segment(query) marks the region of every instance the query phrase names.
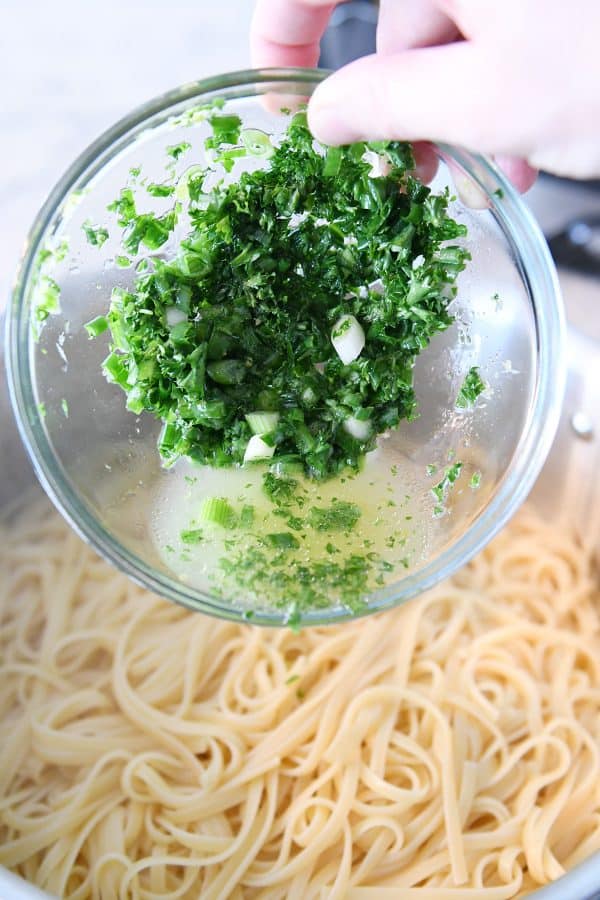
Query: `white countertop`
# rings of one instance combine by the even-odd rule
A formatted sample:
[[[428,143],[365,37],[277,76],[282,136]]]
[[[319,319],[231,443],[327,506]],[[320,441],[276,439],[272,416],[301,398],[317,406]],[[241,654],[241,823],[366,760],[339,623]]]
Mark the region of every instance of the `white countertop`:
[[[42,0],[0,0],[0,251],[0,310],[6,303],[25,236],[46,195],[73,159],[98,135],[135,106],[177,85],[221,72],[247,68],[249,61],[247,36],[254,0],[162,0]]]

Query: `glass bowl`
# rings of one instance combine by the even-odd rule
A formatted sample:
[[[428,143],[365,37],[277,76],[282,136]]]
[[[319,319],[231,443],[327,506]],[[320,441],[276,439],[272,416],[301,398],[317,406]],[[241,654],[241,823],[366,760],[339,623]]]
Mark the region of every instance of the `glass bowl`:
[[[156,448],[161,425],[149,415],[128,413],[121,389],[106,381],[100,369],[110,341],[105,333],[91,342],[83,325],[107,310],[113,286],[131,286],[137,271],[122,260],[118,230],[107,207],[129,180],[141,209],[144,179],[158,183],[168,177],[176,179],[202,158],[207,126],[198,108],[217,99],[242,118],[244,125],[278,135],[286,118],[273,110],[308,97],[324,74],[313,70],[265,70],[234,73],[188,85],[144,105],[109,130],[71,166],[49,197],[34,223],[17,280],[7,322],[9,387],[20,431],[43,487],[73,527],[108,560],[148,588],[190,608],[218,616],[269,625],[330,623],[389,608],[427,589],[465,563],[491,539],[526,497],[548,452],[558,421],[564,384],[563,316],[555,270],[542,234],[522,201],[496,168],[483,157],[449,146],[435,147],[440,166],[431,188],[452,191],[451,215],[467,225],[472,262],[461,276],[452,309],[456,321],[418,357],[414,374],[419,416],[383,437],[358,476],[309,486],[315,505],[336,497],[357,503],[363,511],[358,535],[369,556],[385,562],[376,581],[367,579],[360,603],[346,603],[327,564],[332,541],[318,530],[303,551],[306,563],[323,562],[309,570],[319,601],[307,610],[284,596],[270,596],[240,581],[240,562],[226,533],[194,545],[188,541],[204,496],[228,496],[232,503],[261,504],[258,468],[206,470],[183,460],[166,470]],[[487,388],[471,409],[457,409],[456,397],[471,366],[478,366]],[[32,330],[32,316],[41,299],[57,303],[37,337]],[[109,237],[101,248],[88,243],[83,226],[88,222],[108,228]],[[192,146],[179,160],[169,157],[166,149],[185,141]],[[172,241],[145,257],[169,255]],[[223,581],[223,559],[235,581]],[[349,558],[355,535],[342,551]]]

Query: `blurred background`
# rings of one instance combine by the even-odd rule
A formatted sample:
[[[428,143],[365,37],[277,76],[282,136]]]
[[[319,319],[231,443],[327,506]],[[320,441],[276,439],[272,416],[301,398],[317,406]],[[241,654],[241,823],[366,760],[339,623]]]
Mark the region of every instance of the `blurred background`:
[[[98,135],[135,106],[177,85],[221,72],[245,68],[249,64],[248,36],[253,0],[192,0],[52,0],[0,0],[0,309],[6,303],[25,236],[46,195],[70,163]]]

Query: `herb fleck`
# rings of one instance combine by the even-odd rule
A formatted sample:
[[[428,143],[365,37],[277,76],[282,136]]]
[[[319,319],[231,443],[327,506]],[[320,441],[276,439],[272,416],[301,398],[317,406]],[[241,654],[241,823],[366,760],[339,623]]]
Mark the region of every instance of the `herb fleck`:
[[[460,409],[464,409],[472,407],[481,393],[485,392],[486,386],[480,375],[478,367],[473,366],[469,371],[464,380],[457,397],[456,402],[456,406]]]

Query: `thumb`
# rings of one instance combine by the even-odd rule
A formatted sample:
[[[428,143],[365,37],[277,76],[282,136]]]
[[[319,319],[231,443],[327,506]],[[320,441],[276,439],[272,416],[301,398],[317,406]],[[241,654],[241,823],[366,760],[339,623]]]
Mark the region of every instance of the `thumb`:
[[[414,49],[391,55],[376,55],[362,58],[339,70],[317,87],[309,104],[309,124],[316,138],[325,144],[336,145],[361,140],[432,140],[460,144],[486,152],[513,149],[495,145],[497,139],[505,139],[497,119],[498,88],[478,48],[466,42],[435,47]]]

